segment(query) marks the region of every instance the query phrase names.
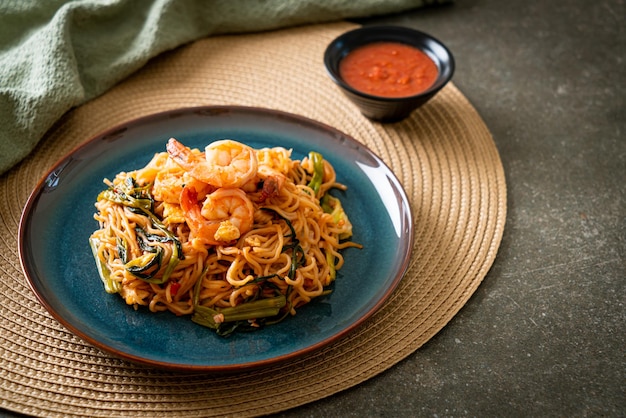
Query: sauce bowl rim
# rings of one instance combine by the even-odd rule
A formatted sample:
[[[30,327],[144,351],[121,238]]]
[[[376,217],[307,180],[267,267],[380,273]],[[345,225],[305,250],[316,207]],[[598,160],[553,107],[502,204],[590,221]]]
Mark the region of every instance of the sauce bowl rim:
[[[380,25],[372,25],[353,29],[343,33],[330,42],[324,52],[324,63],[328,76],[339,86],[352,94],[366,99],[391,103],[397,103],[420,99],[433,95],[443,88],[452,78],[455,70],[455,63],[454,56],[446,45],[434,36],[416,29],[402,26]],[[438,75],[433,84],[427,89],[414,95],[393,97],[379,96],[364,92],[353,87],[342,78],[339,71],[340,64],[344,57],[359,47],[377,42],[396,42],[411,46],[423,52],[434,61],[438,68]]]

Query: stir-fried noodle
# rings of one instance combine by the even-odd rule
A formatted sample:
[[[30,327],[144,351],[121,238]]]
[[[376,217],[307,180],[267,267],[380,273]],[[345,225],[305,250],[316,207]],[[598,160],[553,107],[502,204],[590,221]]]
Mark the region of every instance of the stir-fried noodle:
[[[300,161],[291,159],[291,151],[281,147],[254,149],[230,139],[209,143],[204,152],[190,149],[174,139],[169,140],[166,152],[157,153],[146,166],[135,171],[119,173],[112,181],[104,179],[108,187],[97,197],[95,218],[101,227],[91,235],[90,242],[106,292],[120,294],[128,305],[146,306],[153,312],[169,310],[177,315],[192,315],[192,320],[226,335],[236,329],[254,329],[277,322],[314,298],[325,294],[344,262],[340,249],[361,246],[351,241],[352,226],[338,199],[327,193],[332,188],[346,189],[336,179],[334,168],[315,151]]]

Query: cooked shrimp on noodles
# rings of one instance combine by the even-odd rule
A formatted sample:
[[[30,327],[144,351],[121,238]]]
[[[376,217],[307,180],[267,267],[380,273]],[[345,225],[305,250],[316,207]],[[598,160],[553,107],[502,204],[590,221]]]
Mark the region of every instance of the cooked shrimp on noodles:
[[[337,181],[334,167],[318,153],[312,152],[301,160],[291,159],[291,150],[280,147],[256,149],[230,139],[214,141],[206,146],[204,152],[189,148],[172,137],[166,144],[166,152],[156,153],[147,165],[134,171],[118,173],[97,198],[95,218],[100,226],[89,239],[100,277],[107,293],[117,293],[136,309],[143,305],[151,312],[169,311],[177,315],[190,315],[194,322],[216,330],[219,335],[226,335],[236,330],[259,329],[280,321],[314,299],[331,292],[330,287],[344,263],[343,248],[362,246],[352,241],[352,225],[339,200],[328,192],[334,188],[347,189]]]
[[[227,188],[221,188],[207,196],[203,204],[201,211],[202,216],[210,221],[217,222],[221,225],[226,223],[234,229],[233,235],[228,236],[216,237],[217,241],[232,241],[237,239],[244,233],[248,232],[253,226],[254,207],[251,201],[241,189]]]
[[[172,137],[167,144],[167,150],[172,159],[193,177],[198,180],[217,187],[239,187],[251,179],[256,173],[258,164],[255,151],[248,146],[232,140],[222,140],[211,143],[205,148],[204,159]]]

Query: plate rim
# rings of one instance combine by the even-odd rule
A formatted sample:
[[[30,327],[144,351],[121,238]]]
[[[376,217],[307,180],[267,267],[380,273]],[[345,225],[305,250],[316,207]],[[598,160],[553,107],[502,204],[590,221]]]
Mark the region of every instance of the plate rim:
[[[301,357],[306,354],[311,353],[342,339],[353,332],[380,310],[398,287],[407,272],[413,251],[413,243],[415,231],[413,213],[410,200],[402,184],[390,167],[375,153],[367,146],[339,129],[308,117],[280,110],[262,107],[231,105],[206,105],[173,108],[129,119],[99,132],[76,145],[50,166],[38,180],[29,195],[20,215],[18,231],[18,253],[21,270],[29,287],[38,301],[55,320],[72,334],[102,351],[133,363],[167,370],[182,371],[196,371],[222,373],[254,370]],[[112,347],[80,330],[56,310],[37,286],[31,274],[38,276],[35,272],[31,272],[27,259],[28,246],[25,237],[33,211],[42,192],[48,178],[76,154],[93,143],[126,128],[148,123],[152,120],[161,120],[174,114],[198,113],[196,112],[224,113],[250,113],[256,116],[272,118],[278,117],[290,123],[302,124],[346,140],[361,148],[377,161],[389,174],[388,179],[393,182],[399,195],[399,200],[407,209],[399,213],[406,222],[406,231],[401,231],[406,237],[406,247],[398,272],[377,302],[364,313],[345,328],[321,340],[294,351],[269,358],[237,364],[219,365],[204,365],[167,362],[140,356]]]

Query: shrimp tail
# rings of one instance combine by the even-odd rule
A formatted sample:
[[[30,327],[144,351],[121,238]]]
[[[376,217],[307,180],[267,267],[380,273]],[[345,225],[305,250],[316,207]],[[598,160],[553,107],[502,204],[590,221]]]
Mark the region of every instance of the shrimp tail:
[[[191,170],[193,167],[193,156],[190,149],[178,141],[174,138],[170,138],[166,146],[166,149],[170,157],[181,167],[186,170]]]

